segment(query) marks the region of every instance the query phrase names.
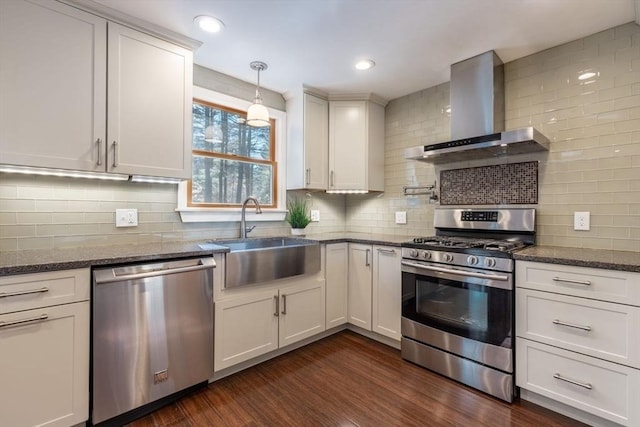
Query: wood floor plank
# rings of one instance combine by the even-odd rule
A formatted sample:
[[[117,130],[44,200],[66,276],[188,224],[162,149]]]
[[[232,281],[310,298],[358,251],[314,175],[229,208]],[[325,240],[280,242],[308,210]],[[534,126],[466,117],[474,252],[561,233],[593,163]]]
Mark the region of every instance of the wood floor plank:
[[[460,427],[464,426],[513,427],[543,426],[548,427],[583,426],[583,424],[525,401],[508,404],[401,359],[399,351],[349,331],[344,331],[211,384],[207,387],[130,424],[130,427],[234,426],[243,427],[274,426],[334,426],[344,427],[413,426]]]

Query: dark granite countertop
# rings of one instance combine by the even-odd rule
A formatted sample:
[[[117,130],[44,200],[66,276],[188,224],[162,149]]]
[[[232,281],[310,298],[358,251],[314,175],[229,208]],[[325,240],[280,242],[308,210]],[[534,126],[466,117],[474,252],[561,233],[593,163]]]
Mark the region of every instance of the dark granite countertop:
[[[98,266],[151,261],[172,258],[207,256],[217,253],[229,252],[228,248],[210,243],[204,247],[197,246],[200,242],[173,242],[169,243],[157,243],[138,245],[83,247],[68,249],[32,250],[5,252],[0,252],[0,275],[9,275],[41,272]],[[311,234],[301,237],[323,243],[331,243],[348,242],[397,246],[410,239],[406,237],[363,233],[325,233],[323,234]],[[227,240],[238,240],[236,239],[219,239],[220,244]]]
[[[346,232],[334,232],[332,233],[310,234],[305,235],[306,238],[318,241],[325,244],[347,242],[353,243],[374,244],[399,247],[403,243],[408,241],[412,238],[405,236],[387,235],[383,234]]]
[[[513,259],[520,260],[586,267],[635,272],[640,272],[640,252],[608,250],[544,246],[535,246],[516,252]]]
[[[9,275],[27,273],[32,273],[107,265],[158,260],[173,258],[207,256],[220,252],[228,252],[228,248],[220,246],[211,245],[204,249],[200,248],[197,242],[174,242],[170,243],[157,243],[138,245],[129,245],[86,247],[81,247],[69,249],[31,250],[8,252],[0,252],[0,275]]]

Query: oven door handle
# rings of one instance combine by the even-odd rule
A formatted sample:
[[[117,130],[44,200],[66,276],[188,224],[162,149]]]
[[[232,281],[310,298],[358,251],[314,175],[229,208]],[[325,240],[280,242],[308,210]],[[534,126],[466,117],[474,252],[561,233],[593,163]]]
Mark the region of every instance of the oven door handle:
[[[446,268],[415,263],[406,260],[402,260],[402,265],[404,265],[420,269],[444,273],[458,275],[468,277],[473,277],[485,279],[504,281],[508,281],[510,277],[503,275],[489,274],[467,271]]]

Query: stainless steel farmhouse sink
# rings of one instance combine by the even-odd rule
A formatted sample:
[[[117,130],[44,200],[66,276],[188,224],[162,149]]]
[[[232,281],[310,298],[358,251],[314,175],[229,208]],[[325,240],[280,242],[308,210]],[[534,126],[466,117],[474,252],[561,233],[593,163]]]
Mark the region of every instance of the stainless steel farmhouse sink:
[[[213,241],[209,243],[229,248],[231,252],[225,253],[225,271],[226,279],[225,288],[259,284],[273,280],[305,274],[315,273],[319,271],[321,262],[319,242],[305,239],[282,237],[269,237],[267,238],[255,238],[224,241]],[[205,249],[207,244],[201,245]]]

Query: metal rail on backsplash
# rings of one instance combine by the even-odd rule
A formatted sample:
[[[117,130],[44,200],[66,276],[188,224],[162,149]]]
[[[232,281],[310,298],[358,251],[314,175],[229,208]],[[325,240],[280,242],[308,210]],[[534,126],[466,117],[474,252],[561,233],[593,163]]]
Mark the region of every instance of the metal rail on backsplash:
[[[438,201],[439,199],[437,192],[437,186],[435,181],[433,185],[427,185],[405,186],[403,188],[403,192],[404,196],[429,195],[429,201]]]

